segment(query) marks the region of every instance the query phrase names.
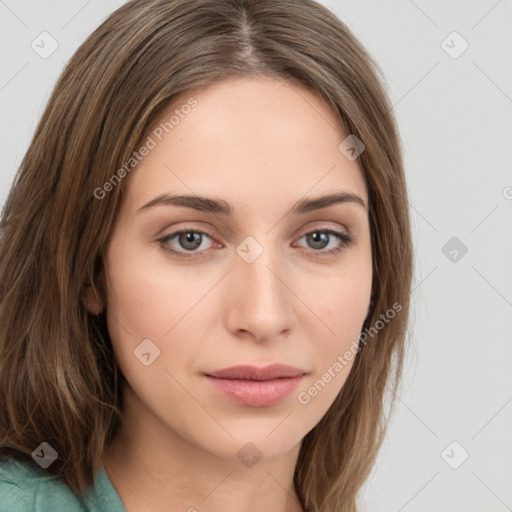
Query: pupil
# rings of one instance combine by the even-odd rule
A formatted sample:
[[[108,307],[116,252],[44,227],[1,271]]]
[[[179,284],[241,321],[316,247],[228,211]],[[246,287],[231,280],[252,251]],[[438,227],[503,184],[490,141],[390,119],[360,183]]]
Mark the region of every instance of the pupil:
[[[311,238],[313,239],[313,243],[316,244],[320,243],[320,246],[323,242],[325,245],[327,235],[326,233],[316,232],[315,232],[311,234]],[[323,248],[321,247],[315,247],[318,248]]]
[[[184,237],[182,244],[183,247],[191,250],[195,249],[200,245],[200,241],[201,235],[197,233],[189,232],[181,236]],[[188,244],[192,245],[190,246],[186,245]]]

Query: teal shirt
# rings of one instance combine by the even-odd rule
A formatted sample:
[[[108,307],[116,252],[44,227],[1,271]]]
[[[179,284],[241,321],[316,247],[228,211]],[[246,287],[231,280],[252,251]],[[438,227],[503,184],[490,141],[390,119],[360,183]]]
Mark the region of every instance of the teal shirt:
[[[103,465],[97,475],[94,484],[86,493],[83,499],[73,492],[68,486],[52,477],[47,476],[36,464],[32,465],[20,461],[10,460],[0,460],[0,512],[126,512],[124,505],[108,477]]]

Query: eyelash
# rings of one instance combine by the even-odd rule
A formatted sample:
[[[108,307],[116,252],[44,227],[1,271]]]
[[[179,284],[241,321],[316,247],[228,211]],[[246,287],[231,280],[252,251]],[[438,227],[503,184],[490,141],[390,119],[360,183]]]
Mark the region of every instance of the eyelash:
[[[204,235],[213,240],[213,237],[208,233],[200,229],[185,228],[174,232],[157,240],[164,251],[180,258],[190,260],[202,257],[201,252],[197,252],[189,254],[171,249],[170,249],[164,245],[169,242],[178,235],[192,233]],[[327,250],[312,251],[315,253],[319,253],[320,257],[325,256],[330,256],[338,253],[345,248],[353,244],[354,240],[351,236],[343,232],[331,229],[317,229],[304,233],[300,238],[313,233],[322,233],[334,236],[336,238],[341,242],[336,248]]]

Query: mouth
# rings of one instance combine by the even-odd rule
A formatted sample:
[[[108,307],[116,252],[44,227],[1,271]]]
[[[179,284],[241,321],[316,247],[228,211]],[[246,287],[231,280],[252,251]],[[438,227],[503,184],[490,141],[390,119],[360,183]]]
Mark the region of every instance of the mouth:
[[[241,405],[252,407],[269,407],[282,401],[295,390],[306,374],[304,370],[286,365],[276,364],[261,368],[246,365],[233,367],[204,374],[205,379],[218,391],[231,400]]]
[[[282,364],[273,364],[268,366],[260,368],[254,366],[248,365],[235,366],[216,371],[205,373],[211,377],[229,379],[252,380],[260,381],[277,379],[278,378],[289,378],[301,376],[306,374],[306,372],[298,368]]]

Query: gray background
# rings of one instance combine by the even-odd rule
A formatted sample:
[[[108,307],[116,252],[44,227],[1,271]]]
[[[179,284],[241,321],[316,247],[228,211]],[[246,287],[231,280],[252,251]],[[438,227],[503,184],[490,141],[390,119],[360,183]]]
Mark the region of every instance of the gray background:
[[[421,0],[323,0],[350,28],[373,55],[384,71],[404,143],[417,262],[415,271],[410,345],[404,378],[388,434],[377,463],[363,490],[367,511],[402,511],[499,512],[512,510],[512,335],[512,0],[433,1]],[[113,0],[0,0],[0,199],[2,205],[58,74],[79,45],[108,14],[124,2]],[[44,60],[30,46],[43,30],[49,32],[59,45],[53,54]],[[470,47],[458,56],[466,40]],[[451,35],[455,30],[464,39]]]

